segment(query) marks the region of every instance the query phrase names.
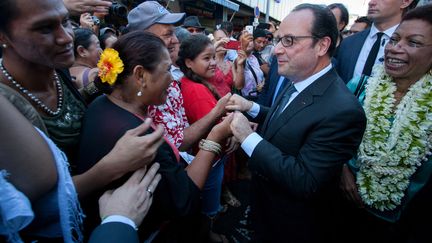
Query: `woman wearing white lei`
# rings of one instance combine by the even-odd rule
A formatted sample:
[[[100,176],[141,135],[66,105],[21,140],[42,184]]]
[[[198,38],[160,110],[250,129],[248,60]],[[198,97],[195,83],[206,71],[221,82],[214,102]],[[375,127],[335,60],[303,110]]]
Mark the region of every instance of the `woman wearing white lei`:
[[[432,5],[415,8],[406,14],[385,48],[385,59],[384,66],[380,65],[374,69],[372,77],[367,81],[365,93],[364,107],[368,122],[365,133],[356,158],[349,162],[349,167],[344,168],[342,179],[342,187],[346,197],[377,217],[366,216],[358,222],[360,229],[365,229],[360,233],[371,241],[383,242],[421,242],[425,240],[432,241],[430,237],[421,234],[427,234],[427,229],[432,229],[432,210],[432,181],[429,181],[432,173],[432,161],[431,157],[432,137]],[[372,236],[368,227],[380,232],[382,238],[376,238]]]

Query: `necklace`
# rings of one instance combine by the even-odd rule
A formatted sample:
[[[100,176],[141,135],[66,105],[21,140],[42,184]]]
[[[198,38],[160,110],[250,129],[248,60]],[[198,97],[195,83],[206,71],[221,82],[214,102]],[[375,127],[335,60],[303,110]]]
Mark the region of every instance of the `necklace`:
[[[357,175],[357,182],[362,199],[368,205],[381,211],[392,210],[401,204],[410,183],[411,177],[422,164],[432,153],[432,77],[428,74],[424,75],[421,79],[411,86],[398,105],[395,104],[394,94],[396,90],[396,86],[392,78],[385,73],[384,69],[381,65],[375,68],[376,74],[368,83],[364,108],[367,118],[367,125],[358,154],[360,169]],[[393,122],[389,121],[393,118]]]
[[[7,71],[3,65],[2,61],[0,64],[0,68],[3,73],[6,77],[19,91],[25,95],[39,107],[43,110],[48,114],[52,116],[55,116],[59,114],[61,110],[63,101],[63,94],[61,85],[60,80],[56,72],[54,72],[54,79],[58,96],[57,103],[57,107],[55,111],[52,110],[33,94],[26,89],[20,84],[16,81],[13,78]]]

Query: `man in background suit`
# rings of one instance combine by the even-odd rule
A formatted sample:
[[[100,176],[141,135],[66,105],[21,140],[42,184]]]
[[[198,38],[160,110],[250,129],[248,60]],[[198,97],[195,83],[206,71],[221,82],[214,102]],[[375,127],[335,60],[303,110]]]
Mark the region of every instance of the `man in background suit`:
[[[281,93],[287,82],[284,77],[279,75],[278,72],[278,67],[277,58],[273,58],[270,67],[268,76],[263,87],[263,89],[257,100],[257,103],[264,106],[269,107],[271,107],[274,103],[278,94]]]
[[[346,84],[349,81],[354,77],[359,77],[363,74],[370,77],[370,72],[365,72],[364,68],[370,53],[373,48],[374,43],[378,40],[378,33],[383,33],[379,45],[378,52],[372,62],[372,66],[377,63],[383,63],[384,48],[393,33],[399,24],[404,13],[408,10],[414,8],[417,4],[418,0],[369,0],[367,17],[373,21],[372,27],[349,37],[344,40],[339,47],[338,53],[336,59],[336,68],[339,75]]]
[[[254,242],[336,242],[338,235],[338,208],[337,204],[338,184],[343,164],[352,157],[360,144],[366,121],[364,113],[356,99],[348,90],[331,65],[330,59],[335,49],[338,32],[334,16],[328,8],[319,5],[300,4],[283,20],[279,30],[280,40],[274,51],[278,61],[278,73],[291,80],[272,108],[260,106],[237,95],[232,96],[226,108],[230,110],[236,110],[231,126],[233,134],[241,143],[241,147],[249,157],[249,166],[253,175],[251,184],[252,198],[252,223],[255,231]],[[245,111],[258,122],[264,122],[260,135],[252,131],[246,117],[238,111]]]

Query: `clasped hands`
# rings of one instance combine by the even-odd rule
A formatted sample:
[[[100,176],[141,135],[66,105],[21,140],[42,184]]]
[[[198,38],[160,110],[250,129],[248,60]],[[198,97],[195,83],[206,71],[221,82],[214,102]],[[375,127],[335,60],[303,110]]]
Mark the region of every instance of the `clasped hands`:
[[[224,101],[224,106],[227,113],[227,116],[222,119],[224,120],[214,127],[211,132],[218,133],[225,138],[227,138],[232,135],[234,136],[235,140],[241,143],[252,133],[256,130],[256,124],[250,122],[241,112],[249,111],[254,103],[236,94],[234,94]]]

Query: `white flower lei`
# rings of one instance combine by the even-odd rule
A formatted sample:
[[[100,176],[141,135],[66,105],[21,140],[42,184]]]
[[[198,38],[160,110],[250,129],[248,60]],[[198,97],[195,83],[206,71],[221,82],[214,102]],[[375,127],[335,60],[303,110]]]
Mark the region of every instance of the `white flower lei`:
[[[358,160],[360,168],[357,178],[360,195],[366,204],[381,211],[395,209],[401,202],[412,176],[423,161],[427,161],[427,156],[431,155],[432,125],[432,77],[430,73],[424,75],[421,79],[411,86],[396,108],[393,124],[389,121],[393,116],[393,110],[395,101],[394,94],[396,90],[396,85],[390,76],[386,74],[384,69],[381,65],[373,70],[376,75],[369,79],[366,89],[364,108],[367,118],[367,125],[363,139],[359,149]]]

